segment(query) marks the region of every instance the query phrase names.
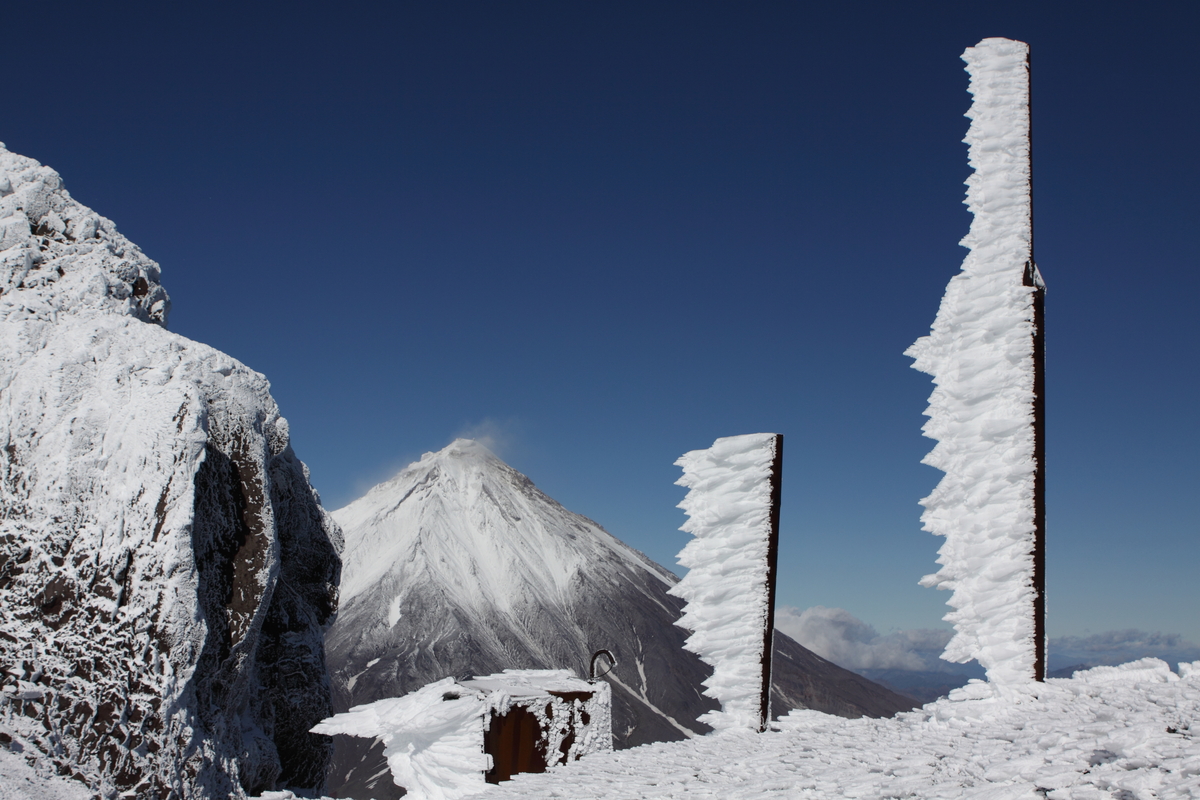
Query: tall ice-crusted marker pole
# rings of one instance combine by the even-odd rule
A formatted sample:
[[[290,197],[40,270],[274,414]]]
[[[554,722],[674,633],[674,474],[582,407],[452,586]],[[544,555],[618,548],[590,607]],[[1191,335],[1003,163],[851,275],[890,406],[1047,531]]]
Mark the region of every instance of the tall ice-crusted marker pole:
[[[1022,42],[990,37],[964,52],[974,102],[966,115],[972,120],[966,139],[972,168],[966,202],[975,217],[962,244],[971,250],[948,286],[931,331],[907,350],[916,368],[933,376],[935,385],[926,414],[925,434],[939,442],[923,461],[947,473],[924,501],[924,528],[947,539],[939,551],[940,571],[921,580],[922,585],[952,590],[946,621],[954,622],[955,632],[942,657],[952,662],[979,661],[991,681],[1004,684],[1044,679],[1046,670],[1045,591],[1045,463],[1044,284],[1033,257],[1029,46]]]
[[[711,448],[688,452],[676,462],[685,471],[678,484],[691,489],[679,505],[690,517],[681,529],[694,535],[677,558],[689,572],[668,592],[687,601],[677,625],[692,631],[684,646],[713,668],[713,675],[704,681],[705,695],[719,700],[722,709],[704,714],[699,719],[717,730],[740,729],[765,730],[770,718],[771,667],[783,443],[780,434],[752,434],[718,439]]]
[[[774,455],[770,477],[770,528],[767,561],[767,615],[764,628],[764,639],[762,653],[762,680],[759,731],[765,731],[770,721],[770,695],[772,683],[772,666],[774,627],[774,612],[776,601],[777,563],[782,485],[783,435],[777,433],[774,437]]]

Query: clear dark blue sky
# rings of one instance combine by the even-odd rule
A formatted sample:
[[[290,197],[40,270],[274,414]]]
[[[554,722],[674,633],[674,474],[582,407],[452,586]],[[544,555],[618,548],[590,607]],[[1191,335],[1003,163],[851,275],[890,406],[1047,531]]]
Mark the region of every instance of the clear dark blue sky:
[[[420,454],[473,431],[498,437],[500,454],[555,498],[668,565],[684,541],[674,458],[724,435],[775,430],[787,436],[781,602],[844,607],[881,629],[937,626],[947,595],[918,587],[941,541],[920,530],[918,504],[941,474],[918,463],[932,444],[918,433],[930,384],[901,352],[930,327],[943,289],[964,256],[967,80],[959,54],[985,36],[1030,41],[1034,68],[1036,253],[1048,286],[1050,630],[1055,635],[1134,627],[1200,636],[1200,474],[1198,273],[1200,142],[1200,5],[1180,3],[719,3],[690,1],[623,3],[6,3],[0,12],[4,43],[0,141],[59,170],[73,196],[105,215],[163,266],[175,332],[218,347],[266,374],[327,506],[338,507]]]

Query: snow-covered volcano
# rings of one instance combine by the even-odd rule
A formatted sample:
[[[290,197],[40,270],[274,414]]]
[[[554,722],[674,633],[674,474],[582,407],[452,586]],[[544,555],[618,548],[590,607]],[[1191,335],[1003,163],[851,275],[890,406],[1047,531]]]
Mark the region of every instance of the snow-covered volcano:
[[[431,453],[333,515],[346,534],[340,614],[328,633],[326,645],[337,710],[410,691],[436,679],[495,672],[505,668],[571,668],[586,676],[592,652],[604,647],[615,653],[620,664],[612,675],[614,735],[618,747],[688,737],[709,730],[695,719],[717,705],[701,694],[709,668],[682,647],[687,633],[675,625],[684,603],[666,593],[679,579],[584,517],[565,509],[479,443],[460,438],[440,452]],[[889,715],[914,703],[820,658],[781,634],[777,636],[773,706],[777,715],[795,707],[810,707],[848,716]],[[341,796],[386,796],[395,791],[381,756],[362,741],[339,736],[329,788]]]

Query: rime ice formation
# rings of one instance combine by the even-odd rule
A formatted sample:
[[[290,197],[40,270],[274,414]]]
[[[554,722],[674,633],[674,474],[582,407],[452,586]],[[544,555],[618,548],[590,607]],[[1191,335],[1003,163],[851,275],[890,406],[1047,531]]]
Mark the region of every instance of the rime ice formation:
[[[752,434],[717,439],[711,448],[688,452],[675,463],[685,471],[678,483],[690,490],[679,506],[690,517],[680,529],[694,535],[677,558],[689,571],[669,592],[688,602],[676,624],[693,632],[684,646],[714,668],[712,675],[704,681],[706,695],[719,701],[722,707],[699,718],[715,729],[760,729],[764,649],[763,631],[769,620],[768,558],[771,529],[771,473],[776,454],[776,434]]]
[[[86,784],[99,796],[227,798],[278,787],[321,788],[331,743],[307,730],[332,710],[321,635],[336,606],[340,534],[320,506],[263,377],[218,351],[164,330],[168,301],[156,265],[101,217],[71,199],[52,170],[0,148],[0,528],[0,742]]]
[[[977,659],[992,680],[1006,683],[1033,679],[1035,656],[1033,557],[1035,526],[1034,345],[1034,290],[1041,280],[1032,264],[1031,193],[1027,44],[1003,39],[987,39],[964,53],[974,98],[967,141],[974,174],[968,179],[967,203],[975,218],[962,244],[970,249],[959,274],[951,279],[931,331],[907,350],[916,368],[935,377],[923,433],[939,442],[923,461],[947,473],[923,503],[925,529],[946,538],[938,560],[941,570],[922,579],[922,585],[952,590],[946,620],[954,623],[956,632],[942,657],[954,663]]]
[[[674,624],[684,603],[666,592],[678,579],[586,518],[570,512],[537,489],[531,481],[476,442],[459,439],[438,453],[430,453],[333,515],[346,532],[341,608],[327,638],[328,661],[333,675],[336,711],[406,693],[447,676],[480,675],[510,668],[569,669],[588,675],[590,655],[602,647],[614,651],[619,666],[601,679],[613,684],[613,737],[618,748],[667,739],[680,739],[707,731],[695,718],[717,705],[700,693],[709,670],[696,656],[683,650],[686,633]],[[808,706],[845,715],[882,715],[913,707],[911,702],[814,655],[783,635],[776,638],[773,706],[779,711]],[[338,738],[329,789],[340,796],[387,798],[392,788],[380,748],[364,740]]]
[[[457,800],[486,790],[485,774],[491,766],[484,750],[485,732],[494,721],[493,715],[505,716],[515,705],[534,714],[545,737],[539,744],[547,765],[569,764],[588,754],[612,750],[609,684],[584,682],[565,670],[507,670],[502,673],[458,681],[448,677],[399,698],[390,698],[359,706],[319,723],[314,732],[380,739],[395,785],[406,788],[410,800]],[[569,696],[587,694],[587,700]]]

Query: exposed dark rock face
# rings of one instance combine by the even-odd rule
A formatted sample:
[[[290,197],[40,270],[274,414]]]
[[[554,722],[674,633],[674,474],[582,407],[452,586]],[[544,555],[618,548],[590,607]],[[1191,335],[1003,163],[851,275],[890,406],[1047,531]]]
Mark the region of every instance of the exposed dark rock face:
[[[322,632],[334,613],[340,565],[324,516],[301,465],[290,449],[272,454],[266,441],[213,428],[196,480],[196,511],[192,536],[199,577],[201,602],[209,627],[196,668],[195,690],[199,714],[211,737],[220,742],[235,742],[240,787],[253,795],[278,787],[321,788],[332,750],[330,739],[307,731],[331,711],[330,685],[324,662]]]
[[[313,792],[323,786],[332,743],[306,731],[331,712],[331,684],[324,664],[323,633],[337,606],[341,539],[289,444],[288,432],[262,376],[213,349],[164,330],[168,301],[156,266],[102,218],[70,199],[53,171],[0,148],[0,407],[0,731],[4,745],[87,784],[103,798],[228,798],[282,787]]]

